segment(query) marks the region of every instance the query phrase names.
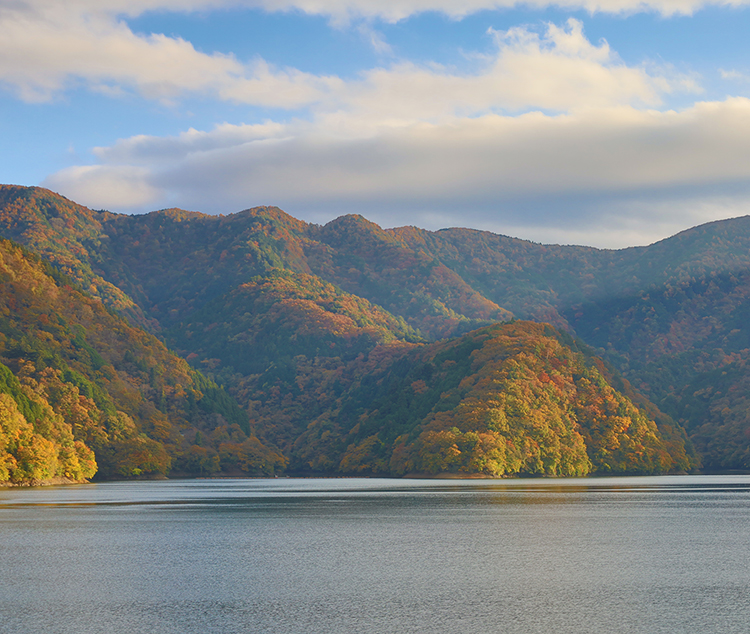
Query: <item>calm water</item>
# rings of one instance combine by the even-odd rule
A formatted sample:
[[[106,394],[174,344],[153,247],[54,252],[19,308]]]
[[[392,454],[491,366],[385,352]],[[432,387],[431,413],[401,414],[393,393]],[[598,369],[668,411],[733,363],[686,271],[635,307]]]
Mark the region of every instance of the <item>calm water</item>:
[[[0,633],[155,633],[463,633],[747,633],[750,629],[750,477],[685,476],[645,478],[475,481],[346,479],[211,480],[114,483],[57,488],[0,490]]]

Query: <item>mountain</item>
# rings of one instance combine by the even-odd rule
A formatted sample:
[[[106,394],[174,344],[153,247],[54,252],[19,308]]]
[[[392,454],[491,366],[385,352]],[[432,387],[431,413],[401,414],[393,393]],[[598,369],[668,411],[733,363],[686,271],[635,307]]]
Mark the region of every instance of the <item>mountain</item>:
[[[280,449],[295,467],[312,469],[299,444],[311,420],[337,412],[354,393],[359,366],[381,371],[367,359],[378,358],[385,365],[394,359],[512,318],[548,323],[582,341],[608,363],[608,385],[634,385],[627,397],[680,444],[678,428],[686,429],[707,470],[750,469],[750,446],[744,385],[750,381],[745,313],[750,259],[750,219],[742,218],[701,226],[647,247],[613,250],[539,244],[480,231],[456,228],[432,232],[410,227],[383,229],[359,216],[345,216],[322,226],[304,223],[273,207],[261,207],[219,217],[172,209],[136,217],[89,210],[43,189],[0,187],[0,234],[22,243],[54,264],[92,295],[136,325],[158,336],[171,348],[226,387],[256,425],[258,442]],[[340,465],[341,460],[330,455],[319,463]]]
[[[45,189],[8,186],[0,186],[0,224],[3,236],[22,244],[52,262],[88,293],[138,322],[143,322],[143,316],[137,304],[116,286],[95,273],[91,268],[96,262],[102,239],[106,241],[107,237],[103,232],[100,218],[106,214],[98,213],[76,204]]]
[[[649,246],[612,251],[578,247],[537,244],[480,231],[453,229],[431,232],[410,228],[391,230],[411,248],[422,248],[445,264],[486,297],[512,311],[519,318],[546,321],[573,334],[595,348],[644,394],[687,429],[708,470],[750,469],[750,443],[747,438],[748,385],[750,381],[748,358],[748,276],[750,272],[750,216],[701,225]]]
[[[584,248],[536,245],[481,232],[453,229],[433,233],[409,230],[395,230],[411,244],[426,244],[432,254],[443,259],[466,280],[492,300],[512,310],[518,317],[544,319],[580,337],[607,359],[645,395],[684,426],[702,457],[704,468],[715,471],[750,468],[750,445],[747,441],[750,373],[747,361],[750,344],[748,328],[750,287],[750,216],[701,225],[647,247],[610,251]]]
[[[649,474],[690,469],[691,463],[678,430],[667,423],[661,428],[627,396],[612,387],[612,377],[599,360],[550,326],[526,321],[488,326],[450,340],[412,348],[388,364],[381,361],[367,371],[353,372],[357,379],[334,407],[313,420],[295,443],[293,459],[305,461],[308,467],[351,473],[402,475],[410,473],[457,473],[461,474],[578,476],[594,474]]]
[[[172,353],[152,335],[130,325],[100,301],[80,290],[72,279],[21,246],[3,239],[0,243],[0,481],[21,482],[66,478],[75,481],[91,477],[98,470],[103,477],[163,475],[170,470],[188,473],[240,471],[269,474],[286,463],[282,455],[261,443],[253,432],[247,416],[223,390]],[[247,469],[248,452],[255,458]]]

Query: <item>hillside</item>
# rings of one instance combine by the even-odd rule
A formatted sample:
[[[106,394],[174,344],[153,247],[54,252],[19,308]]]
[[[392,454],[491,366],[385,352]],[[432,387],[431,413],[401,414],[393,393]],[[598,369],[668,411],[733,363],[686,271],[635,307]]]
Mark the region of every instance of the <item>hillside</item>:
[[[89,293],[137,322],[143,322],[143,315],[139,306],[118,287],[94,272],[92,268],[100,258],[99,254],[106,236],[103,232],[100,219],[106,215],[76,204],[45,189],[10,186],[0,186],[0,235],[26,246],[52,263]]]
[[[380,363],[360,376],[339,400],[337,408],[315,419],[295,443],[294,459],[305,461],[307,467],[351,473],[402,475],[410,473],[454,474],[579,476],[593,474],[648,474],[690,470],[691,464],[678,430],[667,423],[661,428],[627,397],[613,388],[603,364],[548,325],[516,322],[485,327],[449,341],[415,347],[389,364]]]
[[[587,343],[643,394],[688,431],[709,470],[750,469],[750,449],[743,412],[747,410],[743,387],[748,381],[744,288],[750,267],[750,219],[742,218],[701,226],[650,246],[614,251],[582,247],[543,245],[465,228],[431,232],[410,227],[385,230],[359,216],[345,216],[323,226],[306,224],[273,207],[262,207],[220,217],[169,209],[137,217],[90,211],[45,190],[1,187],[0,234],[17,239],[59,266],[108,305],[163,338],[169,346],[226,386],[258,426],[260,437],[289,450],[299,429],[297,410],[310,417],[329,410],[350,387],[340,379],[329,385],[325,376],[347,376],[355,359],[379,349],[392,351],[463,334],[512,317],[550,323]],[[279,408],[283,393],[285,420],[269,415],[270,403]],[[99,288],[105,283],[117,290],[108,295]],[[664,415],[654,408],[651,418]]]
[[[169,352],[156,338],[127,323],[94,298],[83,293],[69,277],[20,246],[6,240],[0,241],[0,396],[0,481],[18,482],[44,480],[57,477],[81,480],[97,473],[104,477],[163,475],[171,470],[189,473],[235,471],[244,459],[246,473],[271,473],[285,461],[255,437],[246,415],[221,388],[192,369],[184,360]],[[200,465],[196,457],[214,461]],[[249,451],[255,459],[246,459]]]
[[[222,368],[245,375],[262,373],[272,365],[294,357],[332,357],[347,361],[369,351],[376,345],[396,341],[421,342],[421,337],[401,319],[362,298],[346,293],[315,276],[278,269],[253,278],[224,295],[210,301],[165,333],[177,347],[201,358],[218,358]]]
[[[750,273],[750,216],[698,226],[650,246],[613,251],[537,244],[483,232],[455,228],[431,233],[411,228],[391,230],[413,248],[420,246],[443,261],[486,297],[514,312],[517,317],[547,321],[576,335],[599,351],[643,393],[688,430],[708,470],[750,469],[749,422],[745,414],[750,406],[745,387],[750,381],[748,358],[748,277]]]

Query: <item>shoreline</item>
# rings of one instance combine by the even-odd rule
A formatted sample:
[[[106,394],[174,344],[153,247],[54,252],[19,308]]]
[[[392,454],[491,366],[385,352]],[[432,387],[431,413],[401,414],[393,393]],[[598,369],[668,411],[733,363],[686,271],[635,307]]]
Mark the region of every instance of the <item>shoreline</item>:
[[[74,480],[70,478],[62,477],[53,478],[42,480],[34,480],[16,483],[9,481],[0,482],[0,488],[38,487],[66,485],[83,484],[89,484],[90,480]]]

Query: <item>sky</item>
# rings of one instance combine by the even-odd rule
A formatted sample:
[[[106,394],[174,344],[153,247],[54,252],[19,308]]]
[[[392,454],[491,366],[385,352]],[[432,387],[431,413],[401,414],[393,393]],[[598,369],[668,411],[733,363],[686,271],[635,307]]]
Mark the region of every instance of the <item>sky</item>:
[[[303,220],[322,224],[346,213],[358,213],[384,227],[414,225],[433,230],[461,225],[540,242],[615,248],[649,244],[700,223],[750,214],[750,0],[575,0],[514,2],[507,0],[0,0],[0,182],[49,188],[91,208],[133,214],[171,207],[224,215],[259,205],[274,205]]]

